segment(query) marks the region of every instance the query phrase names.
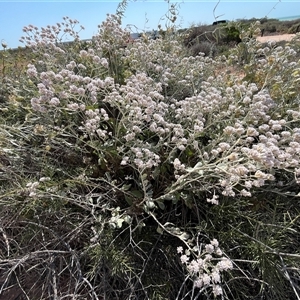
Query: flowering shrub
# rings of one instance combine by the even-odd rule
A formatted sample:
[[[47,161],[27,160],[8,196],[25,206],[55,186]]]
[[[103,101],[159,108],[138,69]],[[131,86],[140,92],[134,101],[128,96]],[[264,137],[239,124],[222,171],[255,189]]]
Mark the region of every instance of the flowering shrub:
[[[25,264],[35,277],[40,271],[35,267],[39,259],[44,258],[50,294],[60,298],[68,295],[98,299],[107,297],[111,299],[193,299],[205,294],[207,298],[221,296],[230,299],[243,299],[245,292],[234,286],[253,284],[253,293],[268,294],[277,299],[271,291],[276,280],[282,282],[281,292],[288,290],[291,295],[299,295],[294,279],[300,271],[295,261],[299,254],[286,254],[297,239],[290,237],[290,245],[280,246],[281,237],[297,231],[300,166],[300,113],[297,92],[299,88],[298,76],[299,62],[292,60],[295,52],[291,46],[281,47],[264,47],[245,34],[243,45],[247,50],[247,61],[244,66],[245,78],[227,72],[232,63],[240,62],[241,48],[234,48],[228,58],[223,56],[212,59],[201,54],[191,57],[182,43],[182,36],[170,30],[162,37],[152,41],[145,35],[134,43],[126,44],[130,33],[121,28],[121,15],[108,15],[91,41],[79,41],[76,20],[64,18],[64,22],[41,29],[31,25],[24,28],[26,35],[22,39],[38,58],[29,64],[24,79],[15,91],[23,96],[20,102],[12,103],[7,100],[3,108],[1,136],[2,192],[3,222],[9,227],[9,214],[16,214],[15,222],[21,229],[15,235],[16,250],[12,250],[11,240],[3,230],[5,255],[20,261],[1,260],[2,269],[8,269],[6,279],[0,278],[0,296],[13,276],[18,276],[17,265]],[[270,278],[260,269],[273,259],[278,278]],[[277,224],[268,226],[270,241],[257,229],[257,236],[252,232],[268,220]],[[28,240],[39,241],[35,246],[23,245],[20,237],[24,231]],[[196,238],[198,233],[204,231],[211,241],[209,245]],[[176,247],[185,269],[174,275],[179,262],[176,256]],[[285,269],[285,255],[294,268],[291,272]],[[29,297],[45,297],[33,288]],[[68,34],[75,42],[62,43]],[[63,281],[69,281],[69,291],[63,289]],[[295,202],[295,212],[290,211],[291,199]],[[175,277],[174,281],[168,285],[167,280]],[[164,276],[152,277],[162,271]],[[217,239],[224,248],[221,252]],[[184,253],[182,243],[188,248]]]
[[[214,297],[222,295],[222,289],[220,285],[221,281],[221,272],[229,270],[233,268],[232,262],[228,258],[224,257],[219,257],[223,254],[219,247],[219,242],[214,238],[210,243],[205,245],[201,252],[202,245],[193,249],[198,254],[196,258],[191,260],[190,259],[191,250],[186,250],[184,255],[182,246],[177,247],[177,252],[182,254],[180,258],[181,262],[186,265],[186,267],[189,273],[193,278],[194,282],[194,287],[202,290],[199,293],[199,294],[209,287],[211,286]],[[213,257],[213,255],[217,256],[217,259]]]

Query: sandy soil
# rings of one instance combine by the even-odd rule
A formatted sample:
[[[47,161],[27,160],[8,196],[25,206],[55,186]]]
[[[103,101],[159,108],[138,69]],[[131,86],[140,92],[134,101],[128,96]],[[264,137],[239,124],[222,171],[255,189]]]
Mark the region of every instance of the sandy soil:
[[[296,34],[283,34],[281,35],[265,36],[261,37],[257,37],[257,40],[260,42],[274,41],[276,42],[284,40],[286,41],[290,41],[295,35]]]

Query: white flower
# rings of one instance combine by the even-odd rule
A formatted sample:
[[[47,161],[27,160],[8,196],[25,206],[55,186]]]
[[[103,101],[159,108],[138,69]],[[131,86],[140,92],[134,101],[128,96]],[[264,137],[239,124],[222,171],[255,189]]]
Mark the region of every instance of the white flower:
[[[254,175],[256,178],[261,179],[266,179],[266,174],[259,170],[257,171],[256,172]]]
[[[252,196],[251,192],[248,191],[244,189],[243,188],[240,192],[240,195],[244,197],[251,197]]]
[[[214,194],[212,198],[207,198],[207,202],[217,205],[219,204],[219,201],[218,200],[219,196]]]
[[[205,245],[205,249],[207,253],[212,254],[214,251],[214,246],[210,244],[206,244],[208,245]]]
[[[213,255],[207,254],[206,254],[204,259],[204,263],[208,262],[206,261],[211,261],[213,257],[211,256]]]
[[[246,175],[249,171],[247,168],[242,165],[238,165],[240,166],[236,166],[235,169],[234,167],[232,171],[236,174],[240,176],[242,176]]]
[[[108,68],[109,64],[106,58],[102,58],[100,63],[101,63],[102,66],[106,68]]]
[[[80,63],[78,66],[78,68],[83,69],[81,70],[86,70],[86,67],[82,64]]]
[[[233,268],[233,264],[232,264],[231,260],[230,260],[227,258],[222,258],[222,260],[217,263],[217,269],[219,269],[221,271],[225,270],[225,271]]]
[[[235,133],[236,131],[236,129],[235,128],[231,126],[227,126],[227,127],[223,129],[224,134],[229,135],[231,135]]]
[[[202,278],[197,278],[194,282],[195,287],[200,288],[203,286],[203,282]]]
[[[252,136],[250,137],[257,136],[259,135],[259,133],[255,128],[251,127],[250,126],[247,130],[247,136]]]
[[[127,165],[129,159],[130,158],[126,156],[124,157],[123,158],[120,164],[123,165]]]
[[[271,129],[275,131],[281,130],[282,128],[283,127],[279,124],[276,124],[272,125]]]
[[[192,260],[188,267],[189,271],[194,274],[198,272],[199,272],[201,266],[199,265],[197,261],[193,260],[193,262]]]
[[[219,256],[221,256],[223,253],[221,249],[220,248],[216,248],[218,249],[215,249],[215,254]]]
[[[232,161],[236,161],[238,159],[239,155],[238,153],[234,152],[232,152],[228,157],[229,160]]]
[[[38,180],[41,182],[44,182],[52,180],[49,178],[51,177],[42,177]]]
[[[30,192],[29,195],[29,197],[35,197],[36,196],[36,192],[32,191],[34,192]]]
[[[87,51],[83,50],[80,51],[80,55],[83,59],[83,57],[87,57],[88,55]]]
[[[230,145],[227,143],[222,142],[222,143],[219,144],[219,149],[220,147],[221,151],[225,151],[229,149],[230,149]]]
[[[176,157],[173,163],[175,170],[183,170],[185,169],[185,165],[183,164],[181,164],[180,160],[177,158]]]
[[[55,98],[52,98],[49,102],[50,105],[55,106],[59,105],[60,104],[60,100],[58,98],[54,97]]]
[[[94,56],[93,58],[93,62],[98,64],[99,62],[100,64],[101,60],[99,56]]]
[[[222,289],[220,285],[214,285],[213,288],[213,293],[215,297],[219,295],[222,295],[223,293]]]
[[[180,246],[178,247],[177,248],[177,253],[182,253],[183,252],[183,248]]]
[[[210,240],[210,244],[214,246],[216,249],[219,245],[219,244],[218,240],[214,238],[211,242]]]
[[[82,96],[86,95],[85,94],[85,91],[83,87],[82,89],[81,87],[77,89],[77,93]]]
[[[211,274],[212,281],[215,283],[219,283],[221,282],[221,278],[220,275],[218,271],[213,271]]]
[[[186,255],[182,255],[180,258],[181,262],[184,264],[188,262],[189,260],[188,256]]]
[[[211,281],[211,279],[209,275],[205,273],[202,275],[203,284],[205,285],[209,285]]]

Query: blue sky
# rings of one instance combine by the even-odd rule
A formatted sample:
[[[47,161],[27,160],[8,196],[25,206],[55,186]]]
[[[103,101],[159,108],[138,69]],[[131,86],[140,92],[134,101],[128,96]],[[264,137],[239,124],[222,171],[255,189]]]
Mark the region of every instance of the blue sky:
[[[20,45],[19,39],[23,35],[22,28],[30,24],[40,27],[50,25],[54,25],[58,22],[61,22],[63,17],[67,16],[73,19],[77,19],[86,29],[80,35],[82,39],[90,38],[97,33],[97,25],[101,23],[105,18],[107,13],[114,13],[118,5],[119,1],[113,0],[107,1],[99,0],[79,1],[73,0],[57,1],[21,1],[6,1],[0,0],[0,40],[4,40],[10,48],[14,48]],[[300,0],[276,0],[255,1],[243,0],[238,1],[228,0],[220,0],[219,5],[217,0],[170,0],[171,3],[178,3],[179,15],[177,24],[181,27],[184,28],[197,24],[211,24],[214,20],[214,15],[220,19],[234,20],[239,19],[259,18],[267,16],[270,18],[276,18],[300,15]],[[168,10],[168,3],[164,0],[134,0],[129,2],[123,21],[124,28],[127,24],[135,25],[139,31],[156,29],[158,24],[165,25],[165,20],[162,19]]]

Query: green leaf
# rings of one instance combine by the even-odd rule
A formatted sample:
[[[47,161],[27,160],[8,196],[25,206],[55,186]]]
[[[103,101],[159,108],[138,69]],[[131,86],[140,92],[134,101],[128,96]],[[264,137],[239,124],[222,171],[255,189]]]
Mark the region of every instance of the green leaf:
[[[127,203],[131,206],[133,202],[133,198],[125,194],[125,199]]]
[[[130,184],[126,185],[125,183],[122,187],[122,190],[125,191],[129,191],[129,189],[130,189],[132,185]]]
[[[131,194],[132,195],[136,198],[143,198],[143,193],[141,191],[137,190],[134,190],[130,192]]]
[[[157,201],[157,205],[158,205],[160,209],[164,210],[165,208],[165,206],[163,202],[161,201]]]
[[[184,240],[184,241],[189,239],[190,237],[190,235],[188,233],[184,232],[178,237],[182,240]]]
[[[159,226],[158,226],[156,231],[160,234],[162,235],[163,233],[163,229]]]

